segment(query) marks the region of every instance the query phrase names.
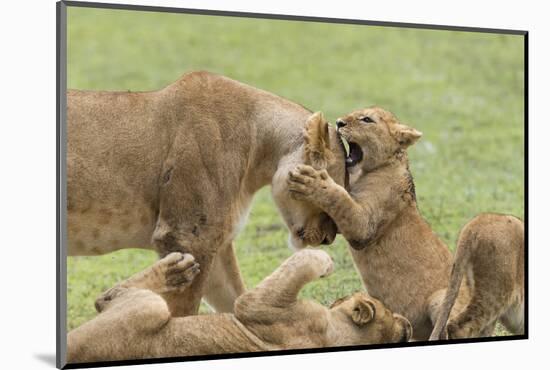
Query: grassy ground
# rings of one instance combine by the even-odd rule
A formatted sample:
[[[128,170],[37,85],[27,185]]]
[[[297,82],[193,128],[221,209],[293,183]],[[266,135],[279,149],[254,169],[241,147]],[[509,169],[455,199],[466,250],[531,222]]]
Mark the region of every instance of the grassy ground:
[[[422,140],[410,150],[411,167],[415,180],[420,211],[452,250],[458,230],[470,218],[482,211],[496,211],[524,217],[523,83],[523,38],[516,36],[422,30],[169,14],[69,8],[68,87],[83,89],[144,90],[161,88],[189,70],[203,69],[213,71],[289,98],[314,110],[322,110],[330,120],[356,108],[377,104],[392,110],[403,120],[424,133]],[[68,328],[73,328],[94,316],[93,301],[99,293],[117,281],[151,264],[155,259],[155,253],[130,249],[99,257],[68,258]],[[286,244],[287,233],[270,197],[268,189],[263,189],[256,197],[248,224],[236,241],[239,262],[248,287],[252,287],[277,267],[291,253]],[[362,287],[347,251],[345,241],[339,237],[333,245],[325,248],[335,259],[337,271],[330,277],[307,287],[302,295],[327,303]],[[507,334],[499,328],[498,335]]]

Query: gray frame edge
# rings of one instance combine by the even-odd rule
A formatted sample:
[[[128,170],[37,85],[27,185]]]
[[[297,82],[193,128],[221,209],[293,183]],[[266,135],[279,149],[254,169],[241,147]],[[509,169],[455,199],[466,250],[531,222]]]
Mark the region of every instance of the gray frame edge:
[[[61,1],[56,3],[56,104],[56,128],[57,132],[56,153],[56,193],[57,201],[56,224],[57,231],[56,242],[56,347],[56,367],[61,369],[66,365],[67,339],[67,249],[66,216],[66,145],[66,101],[67,79],[67,5]]]
[[[236,11],[231,11],[211,9],[185,8],[161,6],[141,5],[100,2],[87,2],[68,0],[62,0],[66,6],[87,8],[157,12],[178,13],[215,16],[223,16],[249,18],[283,20],[327,23],[364,25],[390,27],[451,31],[489,33],[517,35],[524,35],[529,31],[525,30],[507,29],[488,28],[468,26],[458,26],[434,24],[413,23],[392,21],[380,21],[357,19],[337,18],[266,13],[260,13]]]

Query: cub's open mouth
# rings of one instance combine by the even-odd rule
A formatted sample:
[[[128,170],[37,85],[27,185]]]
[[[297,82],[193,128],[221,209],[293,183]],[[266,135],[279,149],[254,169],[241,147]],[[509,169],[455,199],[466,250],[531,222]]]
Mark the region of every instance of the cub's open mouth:
[[[348,156],[346,158],[346,166],[349,167],[353,167],[363,159],[363,154],[362,150],[358,144],[351,142],[349,142],[349,148],[350,148]]]
[[[344,135],[339,134],[340,143],[344,148],[346,155],[345,163],[346,161],[346,167],[353,167],[363,159],[363,154],[362,150],[360,146],[353,142],[349,142],[342,136]]]

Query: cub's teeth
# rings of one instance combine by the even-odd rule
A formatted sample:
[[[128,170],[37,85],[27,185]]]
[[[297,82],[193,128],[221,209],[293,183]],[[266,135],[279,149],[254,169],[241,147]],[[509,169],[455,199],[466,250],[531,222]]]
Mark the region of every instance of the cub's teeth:
[[[352,158],[348,156],[346,159],[346,163],[351,164],[353,163],[353,159]]]

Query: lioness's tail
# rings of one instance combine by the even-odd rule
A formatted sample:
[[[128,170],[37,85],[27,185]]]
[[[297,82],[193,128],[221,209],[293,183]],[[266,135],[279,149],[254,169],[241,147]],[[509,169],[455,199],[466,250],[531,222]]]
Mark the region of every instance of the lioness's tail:
[[[443,302],[440,308],[439,313],[429,340],[433,340],[446,339],[445,328],[456,299],[458,295],[462,280],[467,266],[471,256],[471,251],[473,246],[476,241],[476,232],[471,230],[466,224],[461,231],[458,238],[454,262],[452,268],[450,279]]]

